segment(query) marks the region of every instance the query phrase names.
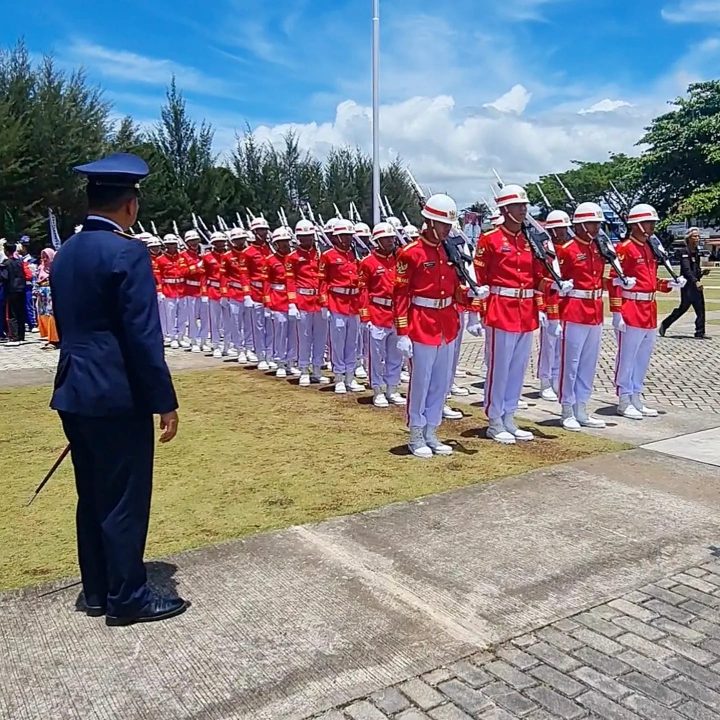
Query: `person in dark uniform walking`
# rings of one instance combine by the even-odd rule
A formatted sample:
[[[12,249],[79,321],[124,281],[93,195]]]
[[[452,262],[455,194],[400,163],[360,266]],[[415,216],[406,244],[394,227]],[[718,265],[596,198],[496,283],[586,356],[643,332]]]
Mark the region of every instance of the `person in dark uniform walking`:
[[[702,278],[709,273],[709,269],[701,270],[701,257],[698,250],[699,234],[698,228],[689,228],[686,237],[686,247],[681,254],[680,261],[680,272],[687,282],[681,290],[681,304],[660,324],[659,333],[663,337],[671,325],[686,313],[688,309],[692,306],[696,314],[695,325],[695,339],[705,339],[705,302],[702,282]]]
[[[172,441],[178,427],[177,400],[165,357],[154,282],[148,251],[142,242],[123,234],[138,218],[139,182],[150,172],[145,162],[135,155],[119,153],[73,169],[87,178],[88,214],[82,224],[82,230],[67,240],[55,256],[50,281],[61,352],[50,406],[58,412],[71,449],[78,499],[76,519],[79,562],[87,614],[94,616],[106,615],[106,625],[114,626],[165,619],[183,612],[189,605],[184,599],[164,597],[149,588],[143,561],[151,501],[154,445],[153,415],[160,415],[161,442]]]

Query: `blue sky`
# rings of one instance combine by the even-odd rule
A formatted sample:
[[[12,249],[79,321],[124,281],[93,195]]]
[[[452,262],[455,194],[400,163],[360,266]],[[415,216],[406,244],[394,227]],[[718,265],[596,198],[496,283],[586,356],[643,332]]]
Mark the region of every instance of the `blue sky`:
[[[611,150],[630,151],[650,118],[691,81],[717,76],[720,68],[720,0],[445,0],[382,0],[382,150],[385,160],[400,153],[429,184],[442,184],[462,195],[485,192],[490,165],[498,165],[509,177],[522,181],[537,173],[563,169],[572,158],[602,159]],[[91,79],[102,85],[117,114],[130,113],[146,126],[155,123],[169,77],[174,73],[194,115],[214,123],[218,152],[231,148],[235,132],[249,122],[263,138],[276,142],[289,127],[297,130],[306,148],[321,156],[333,144],[369,146],[370,0],[126,0],[122,5],[106,0],[28,0],[16,4],[3,0],[0,42],[6,46],[23,37],[33,54],[52,53],[65,67],[84,65]]]

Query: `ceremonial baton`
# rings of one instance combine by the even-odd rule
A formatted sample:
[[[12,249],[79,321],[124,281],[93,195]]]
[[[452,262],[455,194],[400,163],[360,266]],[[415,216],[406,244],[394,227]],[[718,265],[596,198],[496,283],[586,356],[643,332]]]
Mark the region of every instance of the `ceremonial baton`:
[[[51,478],[71,449],[70,443],[64,449],[35,491],[29,502],[27,503],[26,507],[29,507]]]

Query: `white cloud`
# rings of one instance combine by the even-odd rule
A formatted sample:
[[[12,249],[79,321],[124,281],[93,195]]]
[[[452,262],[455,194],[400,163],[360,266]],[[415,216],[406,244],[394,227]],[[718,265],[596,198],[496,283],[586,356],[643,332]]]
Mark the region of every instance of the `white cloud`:
[[[661,14],[664,20],[673,23],[720,23],[720,2],[717,0],[680,0],[680,2],[662,9]]]
[[[597,102],[585,109],[580,110],[579,114],[603,113],[612,112],[625,107],[632,107],[632,104],[626,101],[620,100],[613,100],[606,98]]]
[[[485,104],[484,107],[488,108],[492,108],[500,112],[521,115],[527,107],[532,95],[523,85],[515,84],[509,91],[490,103]]]

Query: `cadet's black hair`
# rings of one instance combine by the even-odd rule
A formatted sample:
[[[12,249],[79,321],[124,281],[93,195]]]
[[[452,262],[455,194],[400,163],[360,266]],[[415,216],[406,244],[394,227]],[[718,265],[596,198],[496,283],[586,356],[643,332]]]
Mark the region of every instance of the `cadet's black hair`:
[[[122,187],[103,185],[98,185],[90,183],[87,188],[88,208],[95,210],[100,210],[112,212],[119,210],[124,204],[134,197],[139,197],[139,191],[135,188]]]

